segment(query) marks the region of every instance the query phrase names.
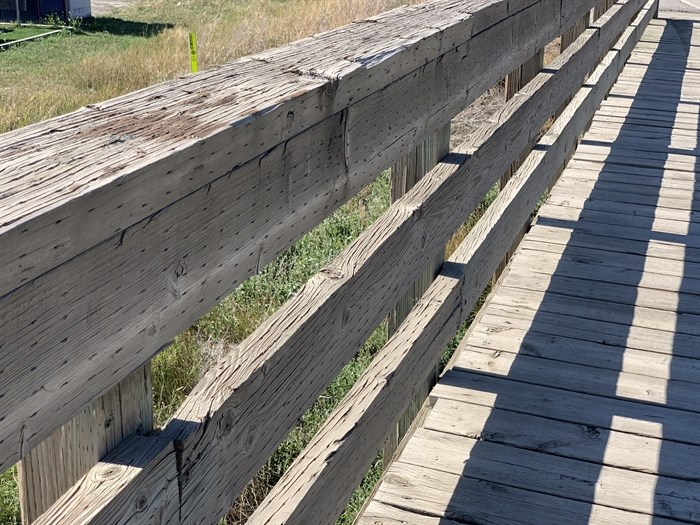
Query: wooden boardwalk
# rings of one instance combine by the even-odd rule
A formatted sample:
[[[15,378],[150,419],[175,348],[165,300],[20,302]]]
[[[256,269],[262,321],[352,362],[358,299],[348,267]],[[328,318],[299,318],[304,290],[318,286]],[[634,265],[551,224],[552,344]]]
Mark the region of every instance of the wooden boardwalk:
[[[698,145],[700,104],[700,22],[661,19],[652,22],[537,219],[433,393],[431,411],[390,468],[359,524],[647,524],[700,523],[700,149]]]

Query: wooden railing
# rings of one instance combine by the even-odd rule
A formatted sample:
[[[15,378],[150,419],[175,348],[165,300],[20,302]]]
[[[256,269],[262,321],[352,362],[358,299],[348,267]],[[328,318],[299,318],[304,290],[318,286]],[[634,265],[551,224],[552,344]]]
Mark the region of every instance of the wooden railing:
[[[437,256],[487,192],[536,140],[552,115],[561,114],[411,311],[364,375],[254,515],[250,523],[329,523],[335,520],[386,439],[526,223],[537,200],[557,176],[655,10],[655,0],[621,0],[584,29],[581,22],[601,0],[442,0],[405,8],[244,59],[206,73],[156,86],[0,137],[0,471],[22,460],[23,504],[27,522],[42,514],[36,523],[216,523],[302,415]],[[554,39],[576,27],[579,34],[559,57],[509,100],[503,110],[464,144],[446,156],[331,264],[208,373],[162,430],[152,433],[149,361],[172,339],[375,178],[449,124],[451,118]]]

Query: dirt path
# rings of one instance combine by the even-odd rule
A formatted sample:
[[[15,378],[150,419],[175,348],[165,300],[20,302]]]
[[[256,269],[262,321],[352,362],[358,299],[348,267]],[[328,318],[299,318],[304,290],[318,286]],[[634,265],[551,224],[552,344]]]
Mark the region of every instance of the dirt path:
[[[91,4],[92,6],[92,16],[106,16],[113,12],[115,9],[127,6],[135,1],[133,0],[92,0]]]

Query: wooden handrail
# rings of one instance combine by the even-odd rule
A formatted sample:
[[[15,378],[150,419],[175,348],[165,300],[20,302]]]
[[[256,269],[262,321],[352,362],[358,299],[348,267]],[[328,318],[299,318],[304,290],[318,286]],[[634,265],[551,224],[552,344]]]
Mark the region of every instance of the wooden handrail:
[[[416,384],[440,357],[441,353],[475,305],[490,276],[532,212],[534,204],[559,174],[561,166],[575,149],[579,137],[617,78],[653,13],[651,0],[594,72],[532,153],[442,269],[437,279],[395,335],[324,424],[315,437],[247,522],[252,525],[323,523],[333,523],[368,469],[382,441],[388,424],[395,420],[410,399]],[[628,4],[632,9],[643,4],[640,0]],[[588,38],[597,38],[593,32]]]
[[[199,77],[151,88],[111,102],[0,137],[3,227],[0,257],[15,257],[3,262],[2,294],[26,277],[29,281],[0,298],[0,370],[6,371],[0,386],[0,469],[10,466],[88,403],[142,365],[238,285],[328,215],[425,136],[443,125],[528,56],[528,46],[542,46],[594,4],[594,0],[491,0],[480,4],[454,0],[398,11],[373,22],[331,32]],[[378,48],[377,24],[395,27],[413,27],[410,38],[395,36]],[[167,131],[156,135],[143,122],[161,113],[165,107]],[[295,58],[313,53],[325,57],[317,70]],[[181,112],[200,123],[183,129],[175,127],[175,116]],[[354,40],[361,52],[350,61],[345,58]],[[9,212],[25,217],[18,222],[7,219]],[[49,204],[40,203],[45,192],[54,196]],[[26,203],[22,187],[35,197]],[[111,119],[121,111],[128,113],[114,123]],[[371,90],[360,90],[364,78]],[[282,86],[269,93],[269,83]],[[64,254],[44,258],[45,252]],[[62,315],[46,315],[47,308]]]
[[[0,137],[0,457],[0,471],[20,459],[87,404],[141,366],[228,293],[326,217],[389,166],[552,39],[582,19],[600,0],[439,0],[399,10],[235,62],[219,70],[161,85]],[[552,115],[581,88],[589,72],[606,59],[545,139],[547,150],[534,152],[482,223],[460,248],[419,307],[314,442],[254,517],[253,523],[332,521],[385,438],[373,415],[389,427],[415,383],[464,316],[515,235],[513,224],[525,221],[531,205],[570,152],[584,122],[612,82],[650,16],[648,7],[633,21],[645,0],[621,0],[602,16],[465,144],[446,158],[300,292],[209,372],[159,434],[126,439],[38,520],[42,523],[213,523],[228,510],[235,497],[413,282]],[[333,487],[334,500],[324,507],[314,498],[319,486]],[[354,466],[339,477],[335,469],[340,458]],[[390,383],[393,372],[408,381],[399,388]],[[428,346],[416,355],[417,338]],[[146,120],[161,116],[161,128]]]

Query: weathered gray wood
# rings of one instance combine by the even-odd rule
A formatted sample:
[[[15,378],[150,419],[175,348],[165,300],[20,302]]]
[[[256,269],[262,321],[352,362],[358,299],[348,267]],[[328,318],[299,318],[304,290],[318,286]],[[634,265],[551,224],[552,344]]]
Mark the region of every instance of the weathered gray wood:
[[[611,251],[643,255],[648,252],[650,256],[664,258],[675,261],[689,261],[695,263],[700,262],[700,250],[692,247],[686,248],[674,242],[672,237],[666,242],[648,243],[648,234],[645,239],[642,233],[643,229],[635,228],[610,226],[604,231],[582,231],[572,235],[571,224],[563,224],[559,221],[555,221],[556,226],[545,226],[541,223],[536,225],[530,230],[531,238],[561,244],[570,243],[571,246],[600,248]]]
[[[534,55],[523,64],[510,73],[505,79],[505,100],[509,100],[539,73],[544,66],[544,47],[537,49]],[[538,137],[534,137],[522,152],[518,159],[511,165],[501,177],[499,181],[499,190],[502,190],[532,150],[536,142]],[[520,234],[514,241],[512,246],[496,269],[493,276],[492,281],[494,285],[505,268],[526,231],[526,225],[524,224]]]
[[[225,175],[236,168],[370,95],[383,96],[382,90],[400,79],[419,75],[422,68],[444,57],[469,69],[477,63],[488,64],[496,75],[502,76],[525,58],[525,48],[549,41],[571,17],[593,4],[595,0],[519,0],[514,7],[502,0],[464,1],[435,1],[402,9],[303,40],[280,49],[241,59],[220,69],[153,87],[21,130],[1,136],[0,192],[1,230],[4,248],[0,253],[0,296]],[[455,67],[452,87],[456,96],[475,99],[482,75],[471,69],[470,81]],[[515,37],[496,46],[490,43],[503,33]],[[510,55],[501,69],[493,57]],[[436,129],[464,107],[436,123]],[[471,53],[469,63],[462,62],[465,52]],[[418,119],[425,125],[425,114]]]
[[[431,430],[419,430],[411,439],[401,457],[401,463],[450,473],[489,483],[506,483],[512,487],[637,513],[678,519],[693,523],[698,523],[697,513],[700,508],[700,485],[696,482],[659,477],[658,475],[607,466],[601,475],[601,465],[544,453],[536,450],[526,450]],[[471,498],[463,502],[466,506],[470,505]]]
[[[113,237],[29,282],[0,300],[0,322],[3,380],[0,389],[0,465],[8,466],[94,399],[147,360],[224,296],[370,181],[380,171],[415,145],[419,138],[445,124],[454,114],[527,57],[527,45],[546,43],[561,22],[555,15],[561,2],[544,0],[508,14],[495,15],[490,7],[466,17],[474,23],[486,16],[490,21],[480,33],[469,36],[469,43],[452,49],[342,110],[236,169],[226,160],[224,174],[169,206],[122,231],[110,230]],[[130,176],[125,174],[107,185],[127,198]],[[159,193],[165,189],[157,181],[163,174],[150,163],[139,167],[151,173]],[[78,201],[69,200],[81,210],[80,199],[97,199],[96,193],[81,186]],[[120,201],[105,189],[104,199],[121,214]],[[226,148],[210,143],[224,158],[228,147],[240,149],[232,137]],[[578,81],[566,71],[561,74],[571,82],[560,89],[571,91]],[[80,214],[70,217],[84,228],[93,223]],[[30,241],[13,243],[9,232],[1,238],[10,245],[28,247]],[[67,217],[58,217],[66,232],[76,232]],[[109,144],[133,153],[135,142]],[[18,133],[28,140],[43,128],[39,127]],[[184,178],[190,180],[189,163],[179,160]],[[99,213],[113,226],[121,222],[103,210]],[[48,308],[65,312],[65,318],[45,315]],[[121,112],[123,100],[104,106]],[[599,53],[591,43],[583,54],[592,56]],[[193,159],[205,174],[209,171],[198,156]],[[139,177],[139,192],[147,193],[145,179]],[[572,0],[574,12],[588,3]],[[245,119],[245,135],[256,118]],[[47,135],[58,141],[63,135],[59,132]],[[149,99],[153,91],[146,90],[139,95]],[[502,34],[513,35],[505,46]],[[141,206],[143,199],[126,199]],[[173,146],[158,141],[157,148]],[[63,239],[55,230],[52,238]],[[26,433],[17,432],[26,423]]]
[[[411,153],[392,166],[391,197],[392,203],[401,198],[443,158],[449,154],[451,125],[449,124],[429,137]],[[438,371],[436,367],[424,380],[421,388],[417,388],[410,405],[389,434],[382,448],[383,468],[387,468],[414,420],[421,410],[429,394],[430,390],[437,380]],[[436,257],[412,285],[389,314],[387,330],[389,338],[393,335],[412,309],[434,280],[444,261],[444,251]]]
[[[358,517],[355,523],[357,525],[405,525],[409,524],[414,525],[462,525],[457,522],[437,516],[427,516],[421,513],[408,511],[395,506],[387,505],[377,501],[371,501],[366,510],[362,515]]]
[[[409,399],[418,379],[439,357],[441,351],[473,307],[493,270],[520,230],[520,226],[529,215],[536,200],[547,187],[572,149],[593,112],[608,91],[626,57],[613,51],[592,75],[586,88],[578,93],[569,107],[541,141],[547,146],[532,153],[521,169],[504,189],[444,267],[436,281],[346,398],[333,413],[318,434],[250,519],[250,524],[275,523],[331,523],[342,510],[349,495],[362,477],[385,433],[387,422],[394,421]],[[636,36],[632,32],[628,46],[619,46],[629,50]],[[335,495],[329,502],[328,493]]]
[[[56,431],[52,436],[33,449],[18,465],[19,488],[23,525],[32,523],[64,494],[108,453],[131,434],[148,434],[153,428],[153,415],[151,370],[150,363],[129,376],[110,391],[84,408],[79,415]]]
[[[163,516],[160,510],[178,501],[179,496],[177,484],[172,482],[178,475],[178,454],[172,443],[157,436],[145,436],[135,435],[122,442],[118,448],[104,458],[46,513],[34,523],[39,524],[53,521],[53,513],[61,515],[61,520],[54,523],[69,524],[91,522],[98,524],[128,525],[137,521],[150,524],[162,522]],[[106,481],[115,478],[121,479],[120,490],[115,493]],[[75,497],[81,494],[89,495],[79,506],[75,506]],[[153,483],[142,485],[133,482],[144,477],[149,477]]]
[[[646,403],[694,412],[700,412],[697,402],[697,381],[692,383],[676,381],[673,386],[673,396],[666,396],[666,390],[670,377],[660,378],[617,370],[612,370],[540,358],[517,353],[517,349],[501,348],[495,351],[465,345],[454,366],[454,370],[466,370],[504,376],[511,380],[577,392],[595,392],[602,396],[630,398],[640,403]],[[615,387],[620,384],[624,384],[624,394],[618,392]],[[688,371],[697,377],[697,371]],[[623,357],[618,356],[620,363]]]
[[[636,349],[640,350],[696,359],[700,358],[700,351],[697,347],[695,336],[684,334],[675,334],[671,332],[661,332],[648,328],[638,327],[631,333],[623,329],[617,323],[571,316],[565,313],[556,313],[521,309],[517,307],[491,304],[488,312],[482,317],[487,326],[486,330],[497,331],[511,328],[515,330],[526,330],[536,338],[539,334],[556,337],[566,337],[577,340],[592,342],[605,346],[616,348]]]
[[[560,43],[560,51],[564,50],[579,37],[588,26],[590,21],[590,14],[588,13],[578,21],[569,29],[562,33]]]
[[[397,462],[378,491],[377,498],[380,502],[416,512],[445,517],[459,517],[461,522],[472,523],[539,525],[550,522],[553,515],[560,523],[580,523],[583,516],[589,524],[617,525],[621,523],[652,524],[651,516],[640,513],[631,512],[516,488],[503,484],[476,480],[442,471]],[[672,525],[677,521],[654,516],[653,524]]]
[[[499,172],[504,170],[554,110],[582,81],[584,76],[611,45],[618,29],[627,26],[638,2],[620,4],[605,24],[596,28],[552,64],[550,71],[534,80],[498,117],[498,121],[485,127],[476,137],[468,155],[458,153],[451,155],[361,236],[331,267],[312,280],[291,302],[258,329],[231,355],[206,376],[160,436],[174,442],[179,452],[180,475],[176,481],[182,501],[159,508],[166,521],[178,519],[187,522],[214,521],[227,509],[236,493],[261,465],[307,406],[311,403],[402,293],[403,281],[414,279],[473,209]],[[152,486],[147,469],[128,489],[135,492],[140,484]],[[230,478],[230,472],[236,472],[236,479],[223,487],[218,481]],[[611,73],[622,67],[613,56]],[[62,521],[55,513],[45,522]],[[108,484],[121,486],[123,480],[109,480]],[[325,348],[324,352],[309,352],[308,348]],[[636,25],[625,34],[637,34]]]
[[[695,481],[700,480],[697,474],[686,467],[700,456],[700,447],[676,442],[662,443],[661,436],[653,437],[621,432],[605,428],[562,421],[445,399],[438,399],[424,424],[425,429],[446,432],[479,440],[575,459],[636,471]],[[601,451],[605,450],[607,444],[614,441],[616,448],[615,452],[602,456]],[[661,446],[665,446],[663,462],[655,461]]]
[[[648,376],[667,381],[672,379],[696,384],[700,383],[700,355],[696,352],[692,358],[677,356],[670,345],[660,344],[652,351],[646,351],[577,339],[538,333],[531,333],[524,329],[512,327],[512,323],[506,326],[483,323],[474,329],[470,341],[472,346],[495,352],[510,352],[543,359],[554,359],[558,361],[619,372],[623,358],[625,372],[642,376]],[[673,378],[670,377],[671,364],[673,368]],[[461,361],[459,357],[456,361],[457,367]],[[504,318],[497,318],[502,322]]]
[[[572,423],[610,429],[613,424],[616,431],[657,438],[670,435],[676,441],[700,446],[700,436],[697,431],[700,418],[699,413],[640,403],[622,398],[612,398],[562,390],[531,384],[524,388],[522,384],[502,377],[484,375],[462,371],[448,371],[431,393],[432,400],[446,399],[494,408],[496,402],[499,409]],[[619,416],[613,422],[611,414]]]

